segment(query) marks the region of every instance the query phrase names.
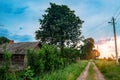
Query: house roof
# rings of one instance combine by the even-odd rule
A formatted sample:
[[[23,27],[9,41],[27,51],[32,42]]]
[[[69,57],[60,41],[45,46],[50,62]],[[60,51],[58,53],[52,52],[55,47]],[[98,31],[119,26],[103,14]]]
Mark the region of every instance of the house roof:
[[[32,49],[39,48],[39,42],[23,42],[19,43],[15,43],[11,44],[6,44],[6,48],[6,50],[10,51],[12,54],[26,54],[27,53],[27,49]],[[5,46],[5,45],[3,45],[1,47],[0,45],[0,54],[3,53],[4,50],[3,47],[4,46]]]

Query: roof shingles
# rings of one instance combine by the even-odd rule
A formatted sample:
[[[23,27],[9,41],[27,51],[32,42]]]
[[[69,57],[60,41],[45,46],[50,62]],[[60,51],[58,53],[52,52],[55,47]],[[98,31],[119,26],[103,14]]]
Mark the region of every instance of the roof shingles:
[[[10,51],[12,54],[26,54],[27,53],[27,49],[34,49],[38,47],[39,42],[20,42],[22,43],[18,43],[8,44],[6,46],[6,50]],[[3,53],[3,46],[4,45],[0,46],[0,53]]]

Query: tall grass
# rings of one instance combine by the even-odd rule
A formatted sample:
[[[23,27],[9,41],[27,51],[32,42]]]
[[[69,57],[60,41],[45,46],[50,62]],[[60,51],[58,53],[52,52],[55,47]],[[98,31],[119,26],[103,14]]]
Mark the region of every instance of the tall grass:
[[[88,62],[89,61],[80,61],[79,63],[75,63],[68,66],[63,69],[58,70],[47,74],[43,75],[37,79],[35,80],[76,80],[77,78],[84,69]]]
[[[115,62],[116,61],[109,61],[103,60],[100,60],[96,61],[96,64],[101,72],[103,73],[106,79],[107,80],[120,80],[120,65],[116,65]]]

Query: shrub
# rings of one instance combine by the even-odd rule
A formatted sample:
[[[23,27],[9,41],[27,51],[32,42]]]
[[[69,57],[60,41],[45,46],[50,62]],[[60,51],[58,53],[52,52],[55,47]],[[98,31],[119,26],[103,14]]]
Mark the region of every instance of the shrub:
[[[118,60],[119,64],[120,62],[120,57]]]
[[[32,67],[30,68],[33,69],[36,75],[37,73],[39,76],[40,73],[49,71],[54,70],[60,68],[63,62],[61,56],[60,58],[60,53],[55,46],[51,45],[43,45],[41,49],[40,50],[36,50],[36,51],[31,49],[31,51],[29,48],[27,56],[28,60],[28,65]]]
[[[109,61],[113,61],[113,58],[109,57],[108,58],[107,60]]]
[[[0,69],[0,80],[16,80],[16,78],[15,71],[14,73],[11,69],[10,71],[11,62],[11,58],[12,54],[9,52],[5,50],[3,56],[3,63],[1,68]]]
[[[28,60],[27,63],[28,61],[28,66],[32,67],[30,68],[33,69],[36,74],[38,74],[42,72],[43,72],[44,66],[43,68],[44,62],[42,59],[44,59],[39,57],[44,57],[42,55],[38,53],[39,51],[38,52],[34,50],[30,49],[32,50],[28,50],[28,54],[27,55]]]
[[[65,58],[67,60],[66,63],[71,64],[69,63],[75,62],[77,58],[78,58],[80,54],[79,55],[79,50],[71,48],[64,48],[64,53],[62,54],[63,58]]]
[[[29,65],[25,70],[24,75],[24,80],[33,80],[34,73],[33,70],[32,71]]]
[[[74,49],[70,48],[66,48],[64,49],[64,53],[61,54],[59,49],[57,49],[57,47],[53,45],[50,45],[44,44],[41,49],[37,50],[29,49],[27,54],[28,62],[28,66],[32,67],[31,68],[35,73],[35,75],[39,75],[43,73],[43,72],[47,72],[55,70],[66,66],[66,65],[76,61],[76,59],[79,55],[79,50]]]

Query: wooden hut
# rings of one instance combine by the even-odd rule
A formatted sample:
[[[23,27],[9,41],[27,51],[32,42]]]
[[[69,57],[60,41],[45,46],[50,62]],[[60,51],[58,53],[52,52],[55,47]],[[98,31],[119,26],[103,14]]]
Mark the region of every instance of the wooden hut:
[[[26,63],[27,60],[26,59],[27,49],[39,49],[41,46],[42,45],[38,42],[22,42],[20,43],[12,43],[4,45],[1,45],[0,48],[0,64],[2,64],[3,58],[3,53],[4,51],[3,46],[5,46],[5,49],[11,53],[12,54],[12,58],[11,61],[13,66],[18,66],[19,67],[20,66],[25,67],[27,62]]]

